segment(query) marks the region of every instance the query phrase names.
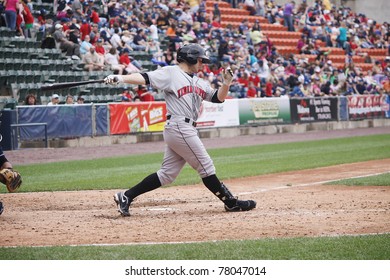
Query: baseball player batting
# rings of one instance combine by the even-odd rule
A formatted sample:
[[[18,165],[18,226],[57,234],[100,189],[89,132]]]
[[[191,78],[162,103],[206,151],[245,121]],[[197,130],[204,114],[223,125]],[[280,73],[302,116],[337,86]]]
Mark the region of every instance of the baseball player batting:
[[[115,193],[114,198],[121,216],[130,216],[129,207],[132,202],[137,196],[173,182],[179,174],[186,162],[196,170],[207,188],[224,203],[225,210],[230,212],[239,211],[249,211],[256,207],[256,202],[252,200],[238,200],[218,178],[214,164],[199,137],[196,128],[196,123],[203,100],[215,103],[223,103],[227,95],[233,78],[233,71],[229,68],[222,70],[223,84],[218,90],[212,88],[209,84],[195,75],[202,69],[203,64],[211,61],[199,44],[186,44],[178,49],[177,54],[178,65],[168,66],[152,71],[144,73],[134,73],[127,75],[109,75],[104,79],[107,84],[127,83],[138,85],[149,85],[164,92],[167,110],[167,121],[165,125],[163,135],[166,145],[164,157],[160,170],[146,177],[135,186],[123,192]]]

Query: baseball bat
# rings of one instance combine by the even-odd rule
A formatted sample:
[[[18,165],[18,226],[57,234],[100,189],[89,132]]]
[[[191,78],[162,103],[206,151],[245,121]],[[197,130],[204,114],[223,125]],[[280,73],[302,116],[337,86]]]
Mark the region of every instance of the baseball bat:
[[[42,91],[55,90],[62,89],[79,86],[94,83],[104,83],[104,79],[99,79],[97,80],[80,81],[74,82],[68,82],[60,83],[46,84],[42,85],[41,88]]]

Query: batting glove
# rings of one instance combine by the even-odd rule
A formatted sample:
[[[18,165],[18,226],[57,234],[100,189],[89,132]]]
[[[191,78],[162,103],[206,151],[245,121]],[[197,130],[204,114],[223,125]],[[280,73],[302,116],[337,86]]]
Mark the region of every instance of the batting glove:
[[[105,78],[104,79],[104,83],[107,84],[112,85],[116,85],[120,83],[123,83],[124,81],[122,76],[120,75],[110,75]]]
[[[233,79],[233,72],[231,68],[229,67],[225,69],[222,72],[223,84],[228,85],[226,86],[230,86],[231,83]]]

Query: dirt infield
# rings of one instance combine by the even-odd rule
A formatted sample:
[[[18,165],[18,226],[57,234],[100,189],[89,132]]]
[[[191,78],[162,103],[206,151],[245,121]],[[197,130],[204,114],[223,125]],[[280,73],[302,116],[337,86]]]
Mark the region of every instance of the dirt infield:
[[[257,200],[258,204],[254,211],[237,213],[226,213],[221,203],[202,185],[196,185],[162,188],[139,197],[133,204],[131,210],[132,217],[121,217],[116,210],[113,200],[115,190],[91,191],[1,194],[0,198],[7,208],[0,218],[1,235],[0,246],[34,246],[59,245],[182,242],[222,240],[253,239],[268,237],[327,236],[350,234],[370,234],[390,232],[390,187],[355,187],[324,185],[327,181],[360,176],[366,176],[390,171],[390,159],[312,169],[224,181],[235,194],[244,199],[249,198]],[[303,135],[266,135],[235,139],[204,139],[207,148],[232,144],[249,145],[269,142],[307,140],[380,133],[388,133],[388,128],[382,131],[378,129],[364,129],[339,132],[307,133]],[[37,149],[21,151],[10,151],[7,155],[9,159],[20,164],[55,160],[62,153],[66,154],[66,160],[79,158],[82,153],[79,149]],[[105,156],[114,156],[121,147],[97,147],[92,157]],[[157,152],[163,149],[163,143],[145,144],[133,144],[142,152],[143,146],[154,147]]]

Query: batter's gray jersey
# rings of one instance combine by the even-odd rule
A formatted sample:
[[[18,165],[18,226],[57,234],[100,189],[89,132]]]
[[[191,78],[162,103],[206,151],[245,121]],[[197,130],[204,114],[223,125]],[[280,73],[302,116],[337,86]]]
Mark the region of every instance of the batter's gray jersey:
[[[157,174],[162,185],[169,184],[174,181],[186,162],[199,173],[201,179],[215,174],[215,168],[212,160],[206,150],[198,135],[198,132],[191,122],[186,122],[185,119],[189,119],[196,121],[199,115],[199,111],[203,100],[211,101],[213,96],[216,92],[207,81],[200,79],[196,76],[192,76],[183,71],[179,66],[167,66],[160,69],[147,73],[151,86],[164,92],[167,110],[167,114],[171,117],[166,123],[164,130],[164,141],[167,144],[162,165]]]
[[[167,66],[151,72],[147,72],[151,86],[164,92],[167,110],[167,115],[186,117],[196,121],[199,115],[199,111],[203,100],[210,101],[216,90],[211,87],[209,83],[196,76],[191,76],[185,72],[178,66]]]

